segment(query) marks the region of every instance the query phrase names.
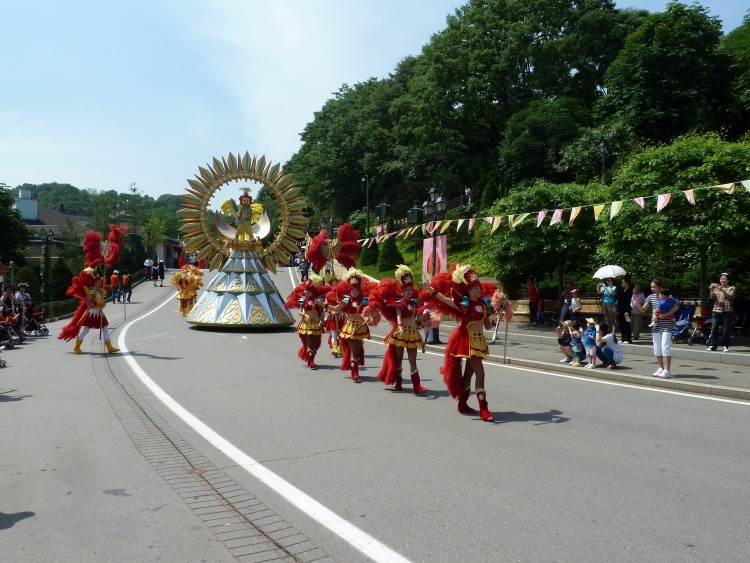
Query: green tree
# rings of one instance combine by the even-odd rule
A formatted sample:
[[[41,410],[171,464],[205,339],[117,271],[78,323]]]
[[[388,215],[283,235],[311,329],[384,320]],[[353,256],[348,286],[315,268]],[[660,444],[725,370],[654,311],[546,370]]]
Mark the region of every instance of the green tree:
[[[62,300],[67,298],[66,293],[67,289],[70,285],[72,278],[74,274],[66,260],[59,258],[54,261],[51,268],[50,289],[50,300]]]
[[[640,138],[658,142],[668,142],[681,134],[716,130],[728,122],[727,110],[731,105],[731,96],[725,80],[730,74],[728,56],[718,49],[721,36],[721,24],[718,18],[708,16],[706,8],[695,4],[688,6],[672,2],[665,12],[650,16],[627,40],[624,47],[606,72],[605,83],[607,94],[603,99],[601,108],[605,116],[617,115],[627,120]]]
[[[602,229],[603,243],[598,254],[605,260],[618,260],[621,265],[642,279],[661,277],[674,286],[685,288],[699,287],[701,294],[701,302],[705,302],[709,270],[712,277],[723,271],[733,272],[732,281],[743,283],[750,281],[750,247],[744,243],[750,236],[750,200],[747,193],[728,195],[717,190],[705,189],[695,191],[696,205],[692,205],[680,191],[715,185],[750,178],[750,142],[730,143],[713,134],[700,136],[685,136],[667,146],[649,149],[634,158],[614,176],[611,199],[626,201],[630,198],[673,192],[669,205],[660,213],[656,213],[654,200],[648,200],[648,206],[643,209],[628,201],[617,216]]]
[[[732,90],[737,103],[736,118],[732,129],[741,133],[750,129],[750,10],[745,16],[743,24],[728,34],[722,39],[721,46],[722,51],[727,54],[731,62],[730,67],[733,77]]]
[[[25,250],[30,240],[30,234],[18,211],[13,209],[15,202],[15,198],[6,184],[0,183],[0,234],[0,260],[7,264],[11,260],[18,264],[25,264]]]
[[[511,291],[520,286],[530,274],[545,285],[561,287],[565,279],[590,279],[594,262],[595,250],[599,240],[598,229],[591,207],[583,208],[573,225],[569,225],[570,207],[607,202],[608,190],[598,184],[554,184],[539,180],[523,190],[515,190],[494,205],[487,213],[492,216],[503,216],[503,223],[493,235],[487,236],[488,225],[482,224],[477,227],[481,241],[481,261],[494,265],[496,276],[507,290]],[[516,216],[525,213],[531,214],[512,230],[509,225],[508,215]],[[566,209],[564,219],[554,225],[549,225],[554,209]],[[547,210],[547,215],[541,226],[537,227],[537,211]]]
[[[395,237],[391,236],[379,244],[379,249],[377,262],[378,270],[382,272],[393,270],[400,264],[404,263],[404,259],[398,248]],[[390,233],[396,229],[393,221],[389,220],[387,224],[387,232]]]

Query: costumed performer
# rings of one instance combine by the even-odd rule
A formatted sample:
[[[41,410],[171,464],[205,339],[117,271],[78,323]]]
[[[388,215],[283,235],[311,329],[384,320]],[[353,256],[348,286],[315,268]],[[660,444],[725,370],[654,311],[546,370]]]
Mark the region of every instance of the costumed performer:
[[[394,391],[402,392],[402,363],[405,350],[408,357],[414,394],[424,393],[429,390],[422,386],[416,361],[418,348],[424,349],[424,343],[417,325],[417,318],[420,301],[414,297],[413,273],[407,265],[399,265],[395,272],[396,279],[384,278],[371,293],[369,303],[371,308],[379,311],[392,325],[392,329],[384,339],[386,349],[382,366],[377,378],[387,385],[394,385]]]
[[[354,267],[362,245],[357,240],[359,236],[359,232],[353,229],[352,223],[344,223],[337,229],[336,238],[330,238],[327,230],[323,229],[313,239],[308,239],[305,257],[315,271],[327,273],[323,283],[332,285],[338,282],[333,264],[334,259],[346,270]],[[329,333],[328,343],[334,357],[342,357],[339,334],[345,320],[345,315],[331,311],[340,304],[335,294],[331,294],[327,304],[329,312],[325,321],[324,326]]]
[[[485,375],[483,360],[489,353],[483,330],[493,328],[494,321],[491,317],[489,308],[483,297],[490,297],[497,289],[494,284],[480,282],[474,269],[467,265],[452,264],[448,272],[441,273],[432,278],[431,286],[435,300],[435,306],[439,311],[451,316],[460,324],[452,333],[446,347],[444,364],[440,369],[450,395],[458,400],[458,412],[468,414],[477,414],[467,403],[470,392],[472,376],[475,376],[475,390],[480,408],[479,413],[482,420],[492,421],[493,417],[488,408],[486,392],[484,387]],[[462,359],[467,361],[462,373]]]
[[[61,331],[57,338],[67,341],[75,339],[74,353],[82,354],[81,345],[90,328],[99,329],[108,353],[114,353],[120,351],[111,342],[108,326],[108,320],[105,314],[107,288],[101,275],[95,267],[105,261],[102,251],[102,242],[103,238],[98,232],[88,231],[84,239],[85,268],[76,276],[72,280],[71,285],[65,293],[70,296],[79,298],[80,302],[79,306],[70,322]],[[128,231],[127,227],[122,227],[112,224],[110,228],[108,251],[106,259],[106,268],[110,270],[121,256],[122,236]]]
[[[369,281],[359,269],[351,268],[346,273],[343,280],[333,288],[338,295],[339,304],[331,309],[335,313],[341,312],[347,316],[339,335],[339,339],[343,353],[340,369],[344,371],[351,371],[352,380],[356,382],[359,380],[359,367],[364,365],[364,353],[363,340],[370,337],[368,322],[374,326],[379,320],[380,316],[378,312],[372,310],[368,305],[369,294],[377,285]]]
[[[309,278],[296,286],[287,298],[284,306],[288,309],[299,308],[301,319],[296,329],[297,333],[300,337],[302,344],[297,356],[312,369],[316,369],[315,356],[321,344],[321,336],[323,332],[322,317],[325,307],[325,295],[330,291],[330,287],[322,284],[322,277],[312,273]]]
[[[179,302],[179,311],[183,316],[187,316],[194,304],[197,296],[197,291],[202,285],[202,271],[189,264],[184,264],[179,271],[175,272],[171,280],[171,284],[177,289],[177,299]]]

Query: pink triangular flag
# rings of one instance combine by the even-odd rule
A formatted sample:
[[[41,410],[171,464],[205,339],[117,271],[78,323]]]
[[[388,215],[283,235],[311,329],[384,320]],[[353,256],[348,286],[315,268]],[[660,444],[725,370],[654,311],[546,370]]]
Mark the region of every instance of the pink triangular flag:
[[[559,222],[562,218],[563,209],[560,208],[555,210],[552,217],[550,221],[550,226],[555,224]]]
[[[475,222],[476,222],[476,218],[471,218],[469,219],[468,232],[471,232],[472,229]]]
[[[547,213],[547,210],[543,210],[538,212],[537,223],[537,227],[539,227],[543,221]]]
[[[633,198],[633,201],[637,204],[642,208],[644,208],[644,197],[638,196],[640,197]]]
[[[667,193],[665,194],[659,194],[657,198],[657,204],[656,208],[657,212],[659,212],[669,203],[671,196],[671,194]]]

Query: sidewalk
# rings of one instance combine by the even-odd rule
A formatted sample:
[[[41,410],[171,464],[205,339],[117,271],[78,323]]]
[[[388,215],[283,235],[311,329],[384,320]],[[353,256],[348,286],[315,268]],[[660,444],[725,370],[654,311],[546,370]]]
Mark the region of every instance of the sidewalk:
[[[521,322],[511,322],[508,327],[507,348],[505,345],[505,324],[501,325],[496,342],[489,345],[491,355],[489,360],[503,363],[504,355],[506,364],[573,374],[577,376],[597,378],[687,392],[745,400],[750,400],[750,338],[733,336],[729,353],[707,351],[705,345],[688,345],[685,341],[672,344],[672,379],[664,380],[651,375],[657,368],[649,333],[641,334],[641,339],[631,344],[621,343],[625,360],[616,370],[575,368],[559,362],[561,356],[553,327],[534,326]],[[442,323],[440,330],[441,340],[445,343],[456,324],[451,320]],[[430,350],[443,350],[445,345],[428,345]],[[493,331],[484,331],[489,344]]]

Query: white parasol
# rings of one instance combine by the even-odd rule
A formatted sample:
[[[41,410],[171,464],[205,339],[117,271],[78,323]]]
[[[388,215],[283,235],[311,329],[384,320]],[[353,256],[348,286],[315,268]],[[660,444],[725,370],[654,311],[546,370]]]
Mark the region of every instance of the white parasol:
[[[602,279],[618,277],[626,274],[626,271],[621,267],[617,265],[605,265],[597,270],[593,276],[594,279]]]

